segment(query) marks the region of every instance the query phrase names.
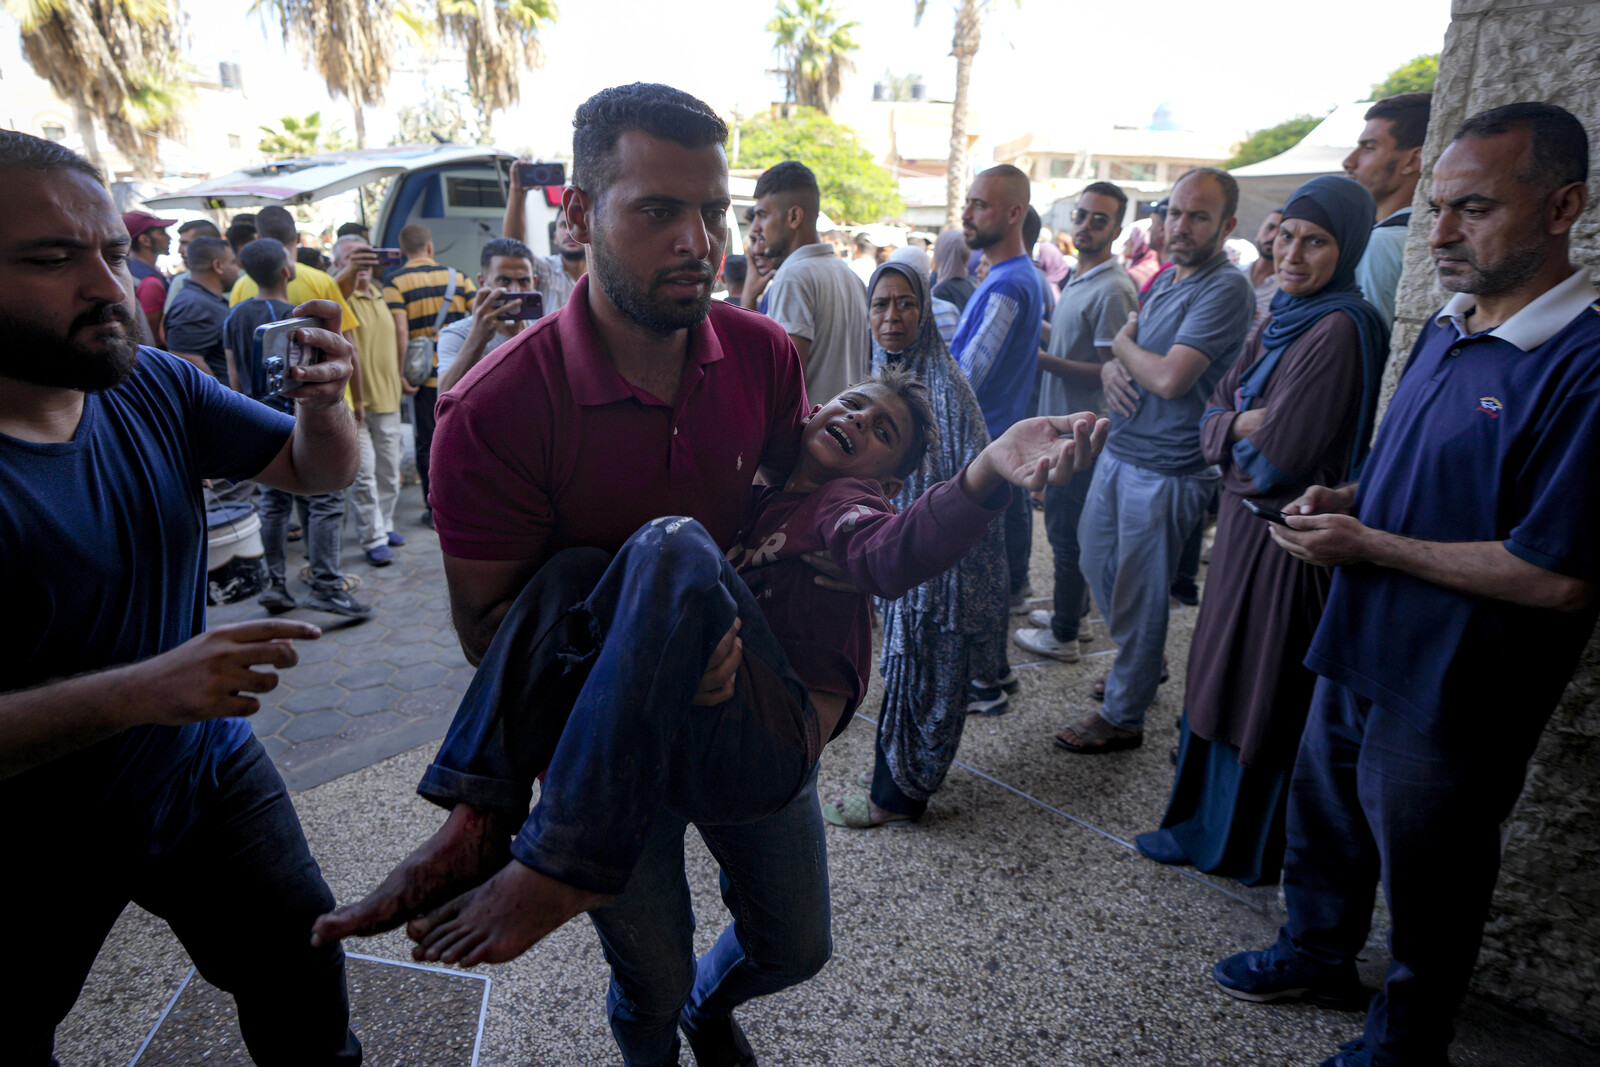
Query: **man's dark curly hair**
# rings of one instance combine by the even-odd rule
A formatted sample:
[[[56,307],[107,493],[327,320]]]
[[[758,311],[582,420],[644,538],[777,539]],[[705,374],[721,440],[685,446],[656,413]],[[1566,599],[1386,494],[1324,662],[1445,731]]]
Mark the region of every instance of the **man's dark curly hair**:
[[[725,144],[729,131],[722,119],[703,101],[667,85],[643,82],[604,89],[581,104],[574,115],[573,183],[597,202],[617,177],[615,148],[622,133],[633,129],[693,149]]]

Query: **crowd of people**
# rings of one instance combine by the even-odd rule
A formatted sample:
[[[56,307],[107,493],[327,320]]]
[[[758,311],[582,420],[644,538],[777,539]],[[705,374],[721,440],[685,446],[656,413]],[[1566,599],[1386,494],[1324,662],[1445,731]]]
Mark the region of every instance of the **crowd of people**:
[[[684,1035],[700,1067],[756,1063],[734,1009],[818,974],[832,953],[825,826],[860,831],[924,816],[954,761],[968,715],[1004,715],[1022,684],[1008,650],[1074,663],[1097,605],[1117,656],[1094,690],[1101,709],[1063,723],[1054,743],[1076,757],[1138,748],[1167,663],[1171,598],[1198,602],[1169,807],[1136,846],[1148,859],[1285,890],[1289,917],[1276,944],[1217,962],[1216,985],[1245,1001],[1300,999],[1366,1013],[1365,1029],[1324,1067],[1443,1065],[1496,877],[1499,838],[1538,735],[1600,611],[1593,478],[1600,473],[1600,294],[1569,260],[1568,234],[1585,209],[1589,140],[1576,118],[1547,103],[1510,104],[1469,118],[1424,176],[1427,93],[1376,102],[1342,175],[1308,180],[1260,225],[1251,264],[1229,257],[1239,189],[1225,170],[1191,169],[1124,242],[1138,207],[1110,181],[1085,186],[1062,234],[1044,232],[1023,171],[995,165],[971,182],[959,229],[898,249],[819,230],[821,187],[802,160],[776,164],[758,179],[743,257],[727,257],[727,127],[705,103],[667,86],[638,84],[600,91],[574,117],[574,168],[545,257],[530,251],[520,185],[472,278],[436,261],[425,225],[400,231],[401,263],[386,269],[358,223],[341,228],[323,270],[281,207],[178,229],[187,272],[161,275],[171,219],[115,210],[94,167],[51,141],[0,132],[0,158],[15,204],[0,225],[0,502],[0,572],[37,628],[0,660],[0,793],[38,814],[7,835],[34,875],[6,883],[5,900],[42,916],[18,931],[39,976],[0,1005],[22,1063],[43,1065],[109,926],[130,899],[168,921],[207,978],[234,995],[249,1051],[259,1064],[357,1063],[339,942],[406,925],[417,959],[469,965],[513,959],[570,918],[588,913],[612,970],[607,1017],[626,1064],[678,1064]],[[242,719],[318,629],[277,615],[297,607],[364,617],[338,556],[347,507],[370,566],[395,560],[404,396],[410,396],[425,520],[438,532],[456,634],[477,673],[418,792],[447,812],[442,826],[363,899],[335,908],[276,771]],[[200,512],[214,497],[256,504],[270,576],[263,619],[206,629]],[[1424,327],[1380,429],[1375,430],[1410,205],[1426,176],[1436,276],[1453,297]],[[844,796],[818,796],[820,752],[856,718],[872,667],[875,614],[881,689],[872,766]],[[719,864],[731,923],[697,960],[682,844],[692,823]],[[256,328],[297,314],[316,320],[299,338],[322,354],[269,395],[250,341]],[[1354,971],[1381,882],[1393,917],[1390,973],[1374,997]],[[1033,511],[1040,506],[1052,559],[1049,607],[1031,610]],[[284,553],[301,513],[311,596],[289,593]],[[1486,678],[1485,656],[1510,656],[1519,669]],[[1214,522],[1204,597],[1193,583]]]

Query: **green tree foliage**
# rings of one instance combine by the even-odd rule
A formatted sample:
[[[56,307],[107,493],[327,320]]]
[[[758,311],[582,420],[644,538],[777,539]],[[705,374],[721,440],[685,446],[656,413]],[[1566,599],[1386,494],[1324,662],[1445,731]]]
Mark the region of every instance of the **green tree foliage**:
[[[1222,164],[1223,169],[1233,169],[1276,156],[1297,144],[1326,117],[1303,114],[1272,127],[1250,133],[1239,147],[1235,156]]]
[[[741,128],[741,167],[762,169],[791,158],[810,166],[820,182],[822,210],[837,222],[860,223],[872,222],[899,212],[903,206],[891,173],[874,161],[869,151],[860,144],[854,132],[813,108],[793,107],[788,117],[762,116],[746,121]]]
[[[49,82],[56,95],[73,106],[77,130],[89,162],[104,168],[96,132],[101,129],[141,174],[160,174],[158,137],[175,137],[182,131],[181,106],[193,96],[187,80],[190,70],[172,43],[182,31],[182,19],[174,0],[0,0],[0,8],[18,21],[23,56],[39,77]]]
[[[322,152],[337,151],[350,147],[350,143],[344,137],[342,128],[338,125],[324,126],[320,112],[313,112],[303,117],[288,115],[281,117],[278,127],[259,126],[263,136],[257,146],[259,151],[273,159],[300,157]]]
[[[353,108],[357,147],[366,148],[364,107],[384,105],[390,74],[395,64],[395,13],[393,0],[252,0],[250,13],[270,13],[277,19],[285,40],[297,44],[303,60],[315,67],[332,97],[345,97]]]
[[[766,29],[775,35],[775,50],[785,71],[791,99],[802,105],[820,109],[824,114],[829,113],[841,90],[843,74],[854,68],[849,56],[860,47],[851,34],[860,23],[844,21],[831,0],[794,0],[793,6],[786,0],[779,0],[774,17],[768,23]]]
[[[537,34],[559,17],[555,0],[434,0],[437,32],[444,44],[460,48],[467,58],[468,92],[478,114],[479,138],[483,143],[489,140],[493,114],[519,103],[521,78],[526,71],[543,65],[543,50]]]
[[[1393,71],[1382,82],[1372,85],[1370,99],[1374,101],[1405,93],[1432,91],[1438,76],[1440,55],[1436,53],[1429,55],[1420,55]]]

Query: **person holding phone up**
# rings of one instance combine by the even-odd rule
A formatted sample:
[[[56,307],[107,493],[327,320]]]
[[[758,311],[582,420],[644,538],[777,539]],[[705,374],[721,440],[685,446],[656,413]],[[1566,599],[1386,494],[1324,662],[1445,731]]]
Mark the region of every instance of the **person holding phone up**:
[[[126,229],[97,169],[61,144],[0,130],[0,173],[8,206],[0,218],[0,581],[9,611],[0,652],[0,795],[8,876],[0,880],[0,906],[14,918],[8,946],[28,968],[0,997],[5,1063],[26,1067],[51,1065],[55,1029],[75,1002],[102,942],[129,900],[165,920],[206,977],[235,998],[242,1037],[254,1062],[322,1066],[360,1063],[361,1047],[351,1032],[342,952],[310,943],[311,920],[333,904],[281,778],[245,720],[298,657],[294,642],[318,638],[318,628],[294,619],[258,619],[206,629],[203,479],[255,480],[289,493],[323,495],[348,486],[359,464],[354,417],[342,398],[355,359],[335,303],[311,299],[291,310],[320,322],[297,333],[322,358],[292,370],[296,416],[270,409],[159,349],[139,345]]]
[[[439,393],[445,393],[464,377],[483,356],[522,331],[544,314],[540,292],[536,291],[534,255],[525,243],[511,238],[498,238],[486,242],[481,254],[481,270],[477,277],[479,288],[469,317],[456,321],[440,331],[437,346]]]
[[[1376,213],[1372,195],[1351,178],[1328,175],[1305,183],[1289,197],[1273,248],[1279,290],[1243,353],[1213,390],[1199,427],[1205,461],[1222,466],[1220,512],[1207,585],[1192,639],[1175,785],[1160,829],[1137,836],[1141,853],[1161,863],[1187,864],[1252,885],[1275,884],[1282,867],[1289,779],[1316,676],[1301,664],[1332,585],[1331,572],[1296,559],[1273,545],[1265,512],[1281,508],[1313,484],[1335,484],[1356,476],[1367,450],[1388,346],[1389,328],[1356,285],[1355,276]]]

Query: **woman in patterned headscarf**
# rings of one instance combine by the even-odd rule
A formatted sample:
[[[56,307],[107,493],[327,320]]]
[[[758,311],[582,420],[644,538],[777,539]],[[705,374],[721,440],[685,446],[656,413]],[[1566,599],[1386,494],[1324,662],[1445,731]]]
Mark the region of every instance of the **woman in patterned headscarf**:
[[[881,601],[883,624],[881,676],[884,691],[870,791],[824,807],[823,818],[835,825],[859,828],[919,818],[942,783],[959,746],[974,678],[1002,678],[1002,684],[1015,689],[1006,660],[1009,584],[1002,523],[993,523],[985,537],[961,563],[895,601]],[[937,333],[927,294],[918,271],[904,262],[887,262],[875,271],[868,289],[869,317],[873,333],[872,372],[891,364],[915,373],[931,391],[941,445],[906,482],[895,503],[902,512],[928,488],[955,475],[990,442],[982,412],[966,377]]]

